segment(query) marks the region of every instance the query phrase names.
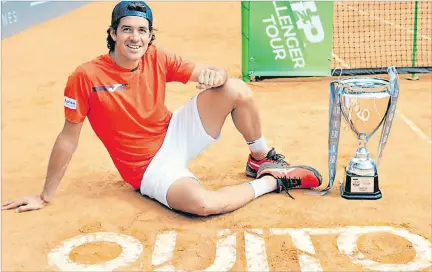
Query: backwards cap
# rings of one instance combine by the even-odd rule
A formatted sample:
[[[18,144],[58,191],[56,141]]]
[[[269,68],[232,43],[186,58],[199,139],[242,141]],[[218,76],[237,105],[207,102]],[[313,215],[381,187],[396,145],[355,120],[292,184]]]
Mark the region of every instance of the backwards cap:
[[[150,25],[153,25],[153,19],[152,12],[149,6],[143,1],[120,1],[114,8],[112,14],[111,24],[120,19],[127,16],[136,16],[144,18],[150,21]],[[128,10],[128,5],[132,4],[133,3],[138,3],[145,7],[146,11],[145,12],[133,10]]]

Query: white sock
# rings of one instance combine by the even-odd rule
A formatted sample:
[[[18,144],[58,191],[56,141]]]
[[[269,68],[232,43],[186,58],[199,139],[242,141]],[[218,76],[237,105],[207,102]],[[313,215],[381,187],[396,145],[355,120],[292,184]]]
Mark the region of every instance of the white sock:
[[[255,199],[265,194],[275,191],[277,188],[277,184],[276,180],[261,179],[258,179],[248,182],[251,186],[254,191],[255,195]]]
[[[270,150],[267,145],[265,139],[263,135],[262,137],[256,140],[251,142],[247,142],[248,145],[250,150],[252,153],[267,154],[268,151]]]

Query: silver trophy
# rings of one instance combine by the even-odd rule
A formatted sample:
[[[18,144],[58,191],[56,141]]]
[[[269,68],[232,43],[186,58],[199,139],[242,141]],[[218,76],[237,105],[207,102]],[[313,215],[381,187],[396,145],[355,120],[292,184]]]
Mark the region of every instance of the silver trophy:
[[[349,199],[380,199],[382,195],[379,185],[378,178],[378,166],[390,131],[395,112],[399,91],[399,80],[395,67],[390,67],[387,69],[389,76],[389,80],[378,78],[349,78],[333,81],[330,84],[329,134],[329,159],[328,163],[329,169],[329,185],[321,192],[324,194],[330,190],[335,180],[341,118],[342,114],[347,123],[358,138],[359,145],[355,154],[349,162],[345,170],[345,179],[342,183],[340,189],[342,197]],[[381,125],[383,124],[381,136],[378,147],[378,155],[377,164],[371,159],[370,154],[366,146],[368,141]]]

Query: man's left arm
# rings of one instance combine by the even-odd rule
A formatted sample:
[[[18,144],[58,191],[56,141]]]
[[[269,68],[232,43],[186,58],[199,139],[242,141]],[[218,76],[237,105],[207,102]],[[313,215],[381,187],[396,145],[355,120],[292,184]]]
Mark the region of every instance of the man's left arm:
[[[202,64],[196,64],[189,81],[197,82],[197,88],[202,90],[219,87],[225,84],[228,79],[228,74],[226,70],[221,68],[215,67],[210,66]]]
[[[212,66],[189,61],[186,60],[177,54],[171,53],[163,49],[158,49],[158,53],[165,62],[164,66],[165,65],[167,73],[166,78],[168,82],[178,82],[187,83],[188,81],[197,82],[197,88],[203,90],[211,88],[216,88],[221,86],[225,84],[228,79],[228,72],[224,69]]]

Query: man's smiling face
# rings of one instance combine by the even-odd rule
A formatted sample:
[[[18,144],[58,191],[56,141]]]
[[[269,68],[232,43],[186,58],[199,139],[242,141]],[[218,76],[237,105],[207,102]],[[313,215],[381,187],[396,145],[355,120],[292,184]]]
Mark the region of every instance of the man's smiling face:
[[[115,53],[116,57],[120,62],[124,64],[137,61],[143,56],[146,51],[151,40],[152,34],[150,31],[149,21],[144,18],[136,16],[129,16],[121,18],[116,34],[112,29],[111,32],[111,36],[116,43],[115,48]]]

